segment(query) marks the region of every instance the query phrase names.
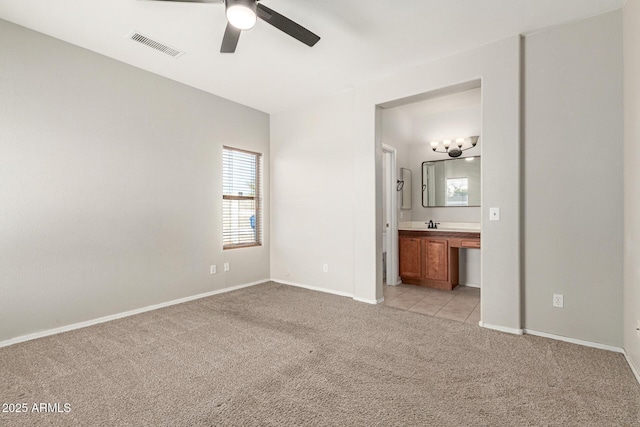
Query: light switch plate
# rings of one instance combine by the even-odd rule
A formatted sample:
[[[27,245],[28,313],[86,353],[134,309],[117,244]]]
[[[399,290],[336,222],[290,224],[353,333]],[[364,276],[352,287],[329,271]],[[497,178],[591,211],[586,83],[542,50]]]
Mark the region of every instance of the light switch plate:
[[[491,221],[499,221],[500,219],[500,208],[496,207],[492,207],[494,208],[490,208],[489,216]]]

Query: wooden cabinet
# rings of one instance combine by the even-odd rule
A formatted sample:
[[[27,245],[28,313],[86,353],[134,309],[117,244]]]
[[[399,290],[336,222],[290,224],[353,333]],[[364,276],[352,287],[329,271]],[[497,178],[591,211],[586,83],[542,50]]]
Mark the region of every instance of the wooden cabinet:
[[[400,273],[403,283],[412,284],[450,291],[458,285],[459,277],[458,248],[480,248],[480,233],[457,233],[437,231],[399,231],[399,253]]]
[[[422,259],[424,267],[423,270],[423,277],[431,280],[448,281],[448,241],[445,239],[439,239],[423,238],[422,241]]]
[[[403,277],[419,279],[422,274],[421,239],[408,237],[399,240],[399,252],[400,276]]]

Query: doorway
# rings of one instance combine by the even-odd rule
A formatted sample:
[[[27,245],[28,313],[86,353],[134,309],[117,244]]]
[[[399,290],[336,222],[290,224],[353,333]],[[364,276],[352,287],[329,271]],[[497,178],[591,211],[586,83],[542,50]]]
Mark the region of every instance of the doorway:
[[[481,268],[480,243],[481,205],[481,142],[476,143],[481,133],[481,87],[480,80],[378,105],[381,113],[377,115],[376,138],[382,146],[380,168],[382,212],[380,233],[383,250],[380,258],[385,305],[438,317],[478,324],[480,320]],[[397,235],[423,231],[413,229],[425,228],[429,220],[452,228],[477,227],[477,246],[462,245],[450,234],[447,241],[442,261],[446,258],[445,264],[430,264],[420,242],[418,258],[399,254],[400,243]],[[414,171],[414,185],[408,210],[398,210],[397,193],[397,170]],[[424,163],[436,165],[438,170],[451,170],[452,176],[438,177],[431,185],[431,192],[425,192]],[[402,285],[403,270],[408,275],[407,269],[401,265],[408,259],[413,260],[411,274]],[[442,192],[446,197],[453,183],[464,179],[465,185],[459,186],[450,198],[437,196]],[[432,271],[439,270],[442,265],[448,272],[447,278],[433,278]],[[449,153],[450,140],[460,143],[457,153]],[[450,286],[447,291],[434,281],[448,281]],[[434,141],[445,141],[447,145],[434,150]],[[428,200],[441,200],[441,204],[430,205]],[[436,236],[425,231],[425,238]],[[464,231],[465,238],[474,233]],[[445,162],[450,162],[452,167],[444,167]],[[475,163],[478,168],[469,168]]]

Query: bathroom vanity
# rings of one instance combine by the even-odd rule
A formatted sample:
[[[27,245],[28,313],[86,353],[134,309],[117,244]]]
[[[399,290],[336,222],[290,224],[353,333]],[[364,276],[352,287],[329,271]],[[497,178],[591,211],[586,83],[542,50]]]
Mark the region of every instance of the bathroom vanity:
[[[459,284],[459,248],[480,248],[480,233],[479,224],[457,224],[453,226],[444,226],[437,229],[427,229],[425,224],[401,223],[399,229],[399,272],[403,283],[410,284],[444,290],[451,290]]]

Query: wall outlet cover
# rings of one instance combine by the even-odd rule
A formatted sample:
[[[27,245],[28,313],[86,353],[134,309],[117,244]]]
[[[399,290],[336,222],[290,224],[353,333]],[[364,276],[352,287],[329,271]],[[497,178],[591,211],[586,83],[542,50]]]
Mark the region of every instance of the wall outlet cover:
[[[211,275],[216,274],[217,270],[217,269],[216,265],[211,265],[210,268],[210,273]]]
[[[553,306],[557,308],[563,308],[563,295],[561,294],[553,294]]]
[[[225,262],[224,265],[224,271],[227,272],[230,270],[230,266],[229,262]]]

